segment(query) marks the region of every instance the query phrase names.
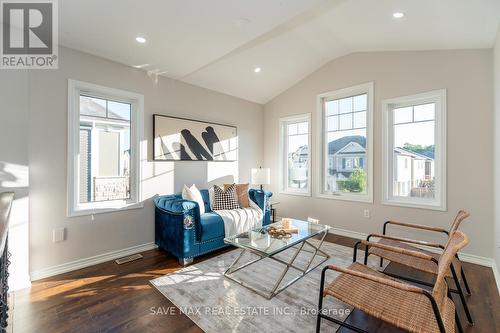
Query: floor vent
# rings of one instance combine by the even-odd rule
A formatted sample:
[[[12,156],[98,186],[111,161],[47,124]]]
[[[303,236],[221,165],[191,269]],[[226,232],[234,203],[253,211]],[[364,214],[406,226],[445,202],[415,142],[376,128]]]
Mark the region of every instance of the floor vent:
[[[133,261],[138,260],[143,258],[144,257],[140,254],[135,254],[126,257],[120,258],[115,260],[116,264],[120,264],[119,265]]]

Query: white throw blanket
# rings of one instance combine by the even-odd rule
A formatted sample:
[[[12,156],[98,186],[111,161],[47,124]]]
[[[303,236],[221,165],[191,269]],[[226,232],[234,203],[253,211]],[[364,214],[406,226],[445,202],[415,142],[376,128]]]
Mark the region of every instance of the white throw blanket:
[[[214,212],[220,216],[224,220],[225,237],[231,236],[248,231],[257,227],[262,226],[263,218],[263,213],[260,207],[251,200],[250,200],[250,207],[230,210],[218,210]]]

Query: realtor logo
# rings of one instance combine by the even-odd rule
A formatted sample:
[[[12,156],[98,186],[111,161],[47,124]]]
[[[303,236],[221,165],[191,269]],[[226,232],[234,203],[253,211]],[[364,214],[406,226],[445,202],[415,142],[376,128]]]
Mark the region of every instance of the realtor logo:
[[[0,68],[5,69],[55,69],[58,65],[58,49],[57,2],[54,0],[33,0],[29,2],[20,0],[5,0],[0,1],[2,25],[1,38],[1,57]]]

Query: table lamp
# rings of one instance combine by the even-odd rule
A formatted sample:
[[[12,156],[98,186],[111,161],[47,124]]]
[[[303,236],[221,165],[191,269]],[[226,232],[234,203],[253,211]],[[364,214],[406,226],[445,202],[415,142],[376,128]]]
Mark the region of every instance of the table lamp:
[[[269,185],[270,183],[270,168],[264,168],[261,167],[257,168],[252,168],[251,171],[251,180],[252,184],[256,185],[260,185],[260,190],[263,190],[263,185]]]

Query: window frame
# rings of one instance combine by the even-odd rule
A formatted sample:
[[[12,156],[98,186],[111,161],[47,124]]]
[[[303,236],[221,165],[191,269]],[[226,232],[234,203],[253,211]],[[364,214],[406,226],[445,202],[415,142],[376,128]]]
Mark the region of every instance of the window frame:
[[[374,81],[323,93],[317,95],[317,120],[316,153],[318,157],[316,170],[318,175],[315,185],[315,196],[318,198],[360,202],[373,203],[373,130],[374,90]],[[325,134],[326,120],[324,104],[325,99],[335,100],[363,94],[367,94],[367,109],[366,130],[367,150],[364,162],[367,166],[367,187],[366,194],[362,194],[338,192],[325,192],[324,187],[326,168],[327,164],[325,162],[328,156],[327,147],[325,143],[326,133]]]
[[[443,211],[447,211],[447,163],[446,159],[447,155],[447,89],[440,89],[418,94],[388,99],[382,101],[383,122],[383,165],[382,169],[383,175],[383,181],[382,204],[392,206],[415,208]],[[389,166],[393,165],[394,157],[390,152],[393,148],[394,137],[393,110],[400,107],[420,105],[428,103],[435,103],[435,152],[434,165],[436,195],[435,199],[431,201],[399,198],[395,198],[390,195],[392,189],[393,167],[389,168]]]
[[[140,94],[70,79],[68,81],[68,137],[67,160],[67,216],[70,217],[99,214],[129,209],[142,208],[142,191],[140,179],[141,171],[141,143],[143,139],[143,124],[144,96]],[[80,95],[95,97],[119,102],[130,103],[131,107],[130,124],[130,146],[131,150],[130,163],[130,198],[126,199],[84,203],[78,203],[79,194],[79,143],[80,121]]]
[[[311,113],[306,113],[290,116],[279,118],[279,193],[282,194],[302,196],[311,196],[312,182],[311,162],[312,142],[312,135]],[[309,156],[307,165],[308,167],[308,185],[306,190],[299,190],[288,187],[288,166],[286,161],[285,163],[285,154],[287,151],[287,136],[286,128],[289,123],[306,122],[308,123],[308,142]]]

